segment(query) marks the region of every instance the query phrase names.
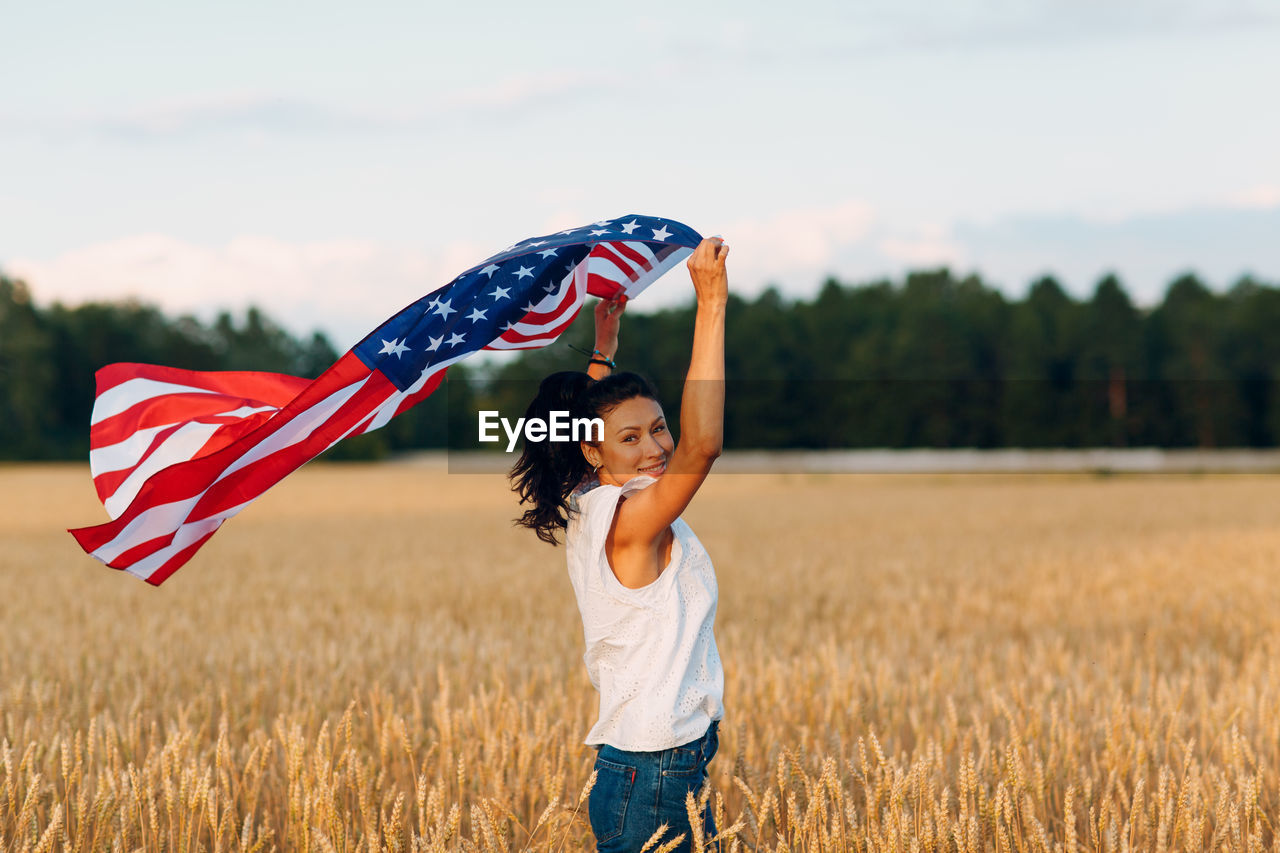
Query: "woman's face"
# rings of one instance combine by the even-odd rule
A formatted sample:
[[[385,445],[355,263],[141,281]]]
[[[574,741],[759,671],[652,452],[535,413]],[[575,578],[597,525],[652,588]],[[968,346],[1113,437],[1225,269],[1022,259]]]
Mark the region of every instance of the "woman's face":
[[[675,446],[659,402],[645,397],[634,397],[620,403],[604,416],[603,440],[596,444],[582,443],[582,450],[592,467],[599,465],[599,479],[602,484],[621,485],[639,474],[658,477],[664,473]]]

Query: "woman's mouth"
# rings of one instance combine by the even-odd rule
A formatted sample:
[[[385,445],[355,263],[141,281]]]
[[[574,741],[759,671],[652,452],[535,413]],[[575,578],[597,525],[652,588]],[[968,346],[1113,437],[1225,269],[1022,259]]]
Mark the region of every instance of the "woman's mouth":
[[[666,468],[666,462],[664,459],[663,461],[652,466],[638,468],[638,473],[655,477],[659,476],[665,472]]]

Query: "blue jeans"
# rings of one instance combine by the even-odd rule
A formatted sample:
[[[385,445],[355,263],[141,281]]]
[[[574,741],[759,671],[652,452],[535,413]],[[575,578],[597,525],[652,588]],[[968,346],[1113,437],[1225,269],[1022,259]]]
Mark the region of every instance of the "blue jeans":
[[[717,721],[713,721],[705,734],[695,741],[659,752],[627,752],[605,744],[600,747],[595,766],[597,780],[589,795],[588,812],[599,853],[637,853],[663,823],[669,828],[653,849],[680,834],[686,838],[672,853],[689,853],[692,836],[686,805],[686,794],[700,795],[708,764],[718,749]],[[709,803],[702,815],[704,840],[708,841],[717,834]]]

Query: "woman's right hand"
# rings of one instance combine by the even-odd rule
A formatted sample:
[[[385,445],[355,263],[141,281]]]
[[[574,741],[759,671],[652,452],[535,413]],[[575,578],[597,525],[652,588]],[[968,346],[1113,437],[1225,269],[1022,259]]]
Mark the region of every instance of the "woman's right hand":
[[[724,305],[727,301],[728,285],[725,261],[729,252],[729,247],[720,237],[711,237],[703,239],[695,249],[687,264],[694,287],[699,305]]]
[[[725,387],[724,344],[728,288],[725,262],[729,249],[721,239],[713,237],[700,242],[687,264],[697,295],[691,358],[682,396],[680,416],[680,436],[665,471],[652,485],[635,493],[619,504],[606,544],[606,553],[617,578],[624,586],[635,588],[654,581],[662,571],[661,553],[669,525],[680,516],[709,474],[713,462],[722,453]]]

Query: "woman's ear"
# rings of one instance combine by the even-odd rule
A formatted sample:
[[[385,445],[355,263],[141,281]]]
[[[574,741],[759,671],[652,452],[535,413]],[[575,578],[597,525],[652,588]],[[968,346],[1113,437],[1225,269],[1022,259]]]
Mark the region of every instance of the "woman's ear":
[[[580,447],[584,457],[592,468],[598,468],[602,463],[602,456],[598,447],[588,442],[580,442]]]

